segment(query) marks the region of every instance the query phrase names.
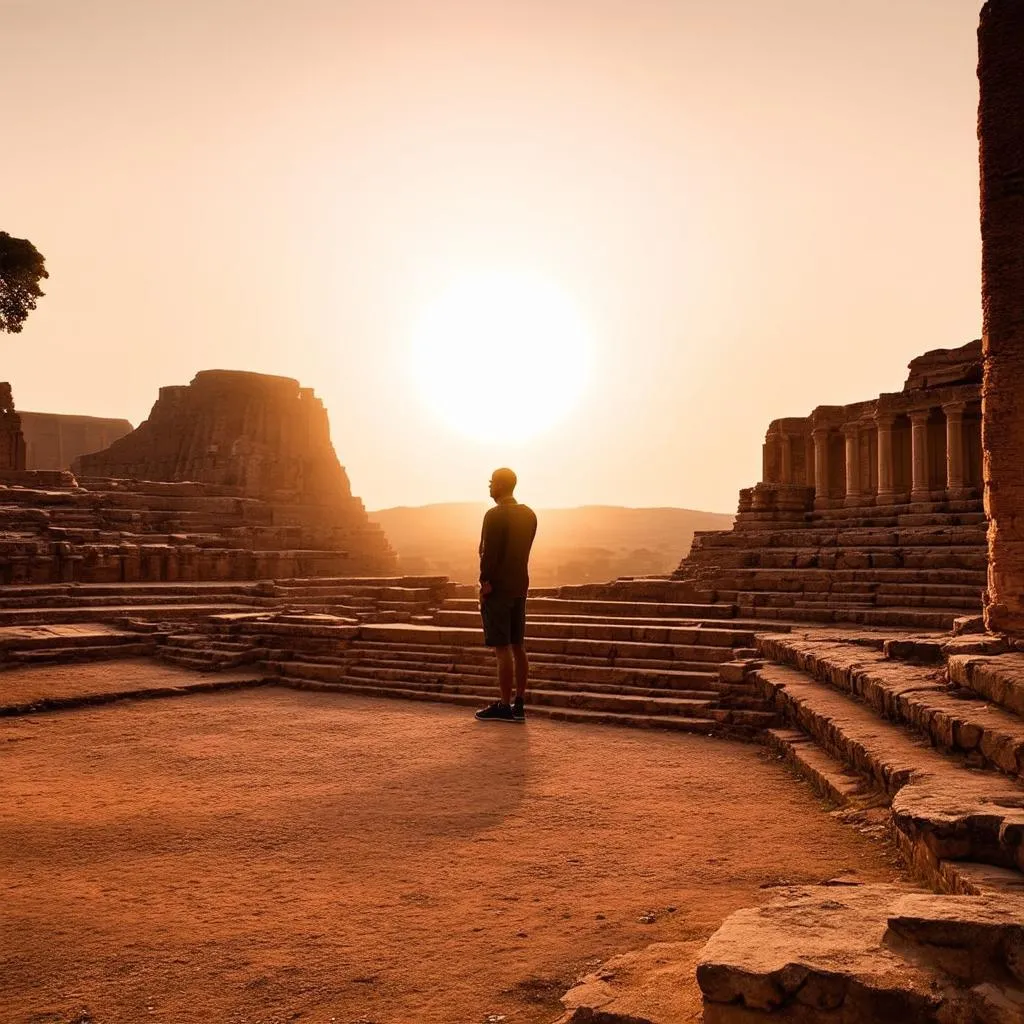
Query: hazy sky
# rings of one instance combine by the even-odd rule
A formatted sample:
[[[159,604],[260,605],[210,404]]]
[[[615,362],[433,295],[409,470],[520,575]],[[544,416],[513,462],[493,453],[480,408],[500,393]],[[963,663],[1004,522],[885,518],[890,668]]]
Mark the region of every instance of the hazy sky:
[[[339,456],[368,507],[484,497],[492,466],[509,462],[521,473],[521,498],[546,506],[599,502],[733,510],[738,489],[759,479],[761,442],[769,419],[900,389],[908,360],[928,348],[957,346],[980,334],[975,42],[977,0],[197,0],[0,0],[0,88],[6,99],[0,181],[0,229],[31,239],[48,259],[47,293],[21,335],[3,336],[3,370],[20,408],[144,419],[161,385],[187,382],[200,368],[238,368],[295,376],[325,399]],[[570,298],[594,338],[591,371],[582,399],[560,426],[528,443],[495,443],[455,433],[426,402],[410,368],[412,337],[423,312],[454,280],[491,271],[533,274]],[[517,416],[515,396],[493,392],[493,416]]]

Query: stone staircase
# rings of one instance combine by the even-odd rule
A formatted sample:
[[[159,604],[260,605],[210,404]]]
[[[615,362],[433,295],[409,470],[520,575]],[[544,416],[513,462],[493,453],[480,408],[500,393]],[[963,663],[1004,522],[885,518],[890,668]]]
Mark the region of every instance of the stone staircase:
[[[865,828],[887,826],[913,875],[935,893],[899,886],[842,883],[783,889],[765,906],[739,911],[727,919],[702,952],[697,970],[707,1024],[736,1024],[764,1019],[792,1021],[918,1021],[930,1024],[1020,1024],[1024,1017],[1024,657],[1001,638],[979,635],[917,637],[831,628],[759,634],[755,656],[735,666],[783,719],[764,733],[770,748],[834,805],[838,815]]]
[[[835,630],[763,634],[756,639],[757,658],[749,661],[744,674],[783,719],[784,726],[767,731],[768,744],[840,807],[883,807],[901,851],[920,878],[938,890],[952,893],[1024,892],[1024,721],[1017,712],[1019,697],[996,703],[992,696],[1024,692],[1024,655],[1003,653],[1003,642],[985,637],[898,639],[878,633],[845,633]],[[984,675],[988,684],[970,683]]]
[[[754,634],[749,624],[724,621],[724,611],[705,620],[678,617],[676,607],[617,601],[614,614],[586,614],[605,610],[609,603],[542,598],[531,604],[527,638],[531,662],[530,714],[574,721],[663,728],[749,739],[775,720],[742,672],[728,674],[738,652],[753,645]],[[412,615],[407,623],[359,621],[322,610],[316,594],[305,594],[306,610],[234,612],[212,616],[189,632],[169,636],[160,649],[160,657],[207,672],[258,660],[269,679],[285,686],[384,697],[424,700],[479,707],[495,699],[494,654],[482,646],[476,600],[461,595],[447,598],[429,614]],[[420,587],[409,588],[412,604],[427,603]]]
[[[979,614],[987,567],[986,521],[980,500],[961,500],[871,507],[777,511],[741,510],[732,531],[699,533],[673,579],[690,584],[713,601],[736,605],[738,616],[818,623],[840,623],[921,629],[950,629],[957,618]]]
[[[120,630],[98,624],[91,623],[82,625],[30,626],[0,627],[0,671],[30,665],[65,663],[133,658],[154,655],[162,638],[156,634],[140,634],[134,631]]]
[[[236,488],[207,484],[63,476],[55,483],[53,475],[25,472],[20,486],[0,486],[0,584],[71,582],[112,583],[146,581],[219,581],[370,574],[390,570],[395,559],[379,527],[369,522],[357,498],[327,507],[282,504],[246,495]]]

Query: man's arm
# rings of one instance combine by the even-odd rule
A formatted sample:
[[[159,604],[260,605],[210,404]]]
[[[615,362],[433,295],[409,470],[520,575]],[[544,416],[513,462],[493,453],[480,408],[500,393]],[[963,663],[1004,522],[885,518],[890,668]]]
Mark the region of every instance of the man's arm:
[[[486,513],[483,522],[480,546],[480,585],[493,585],[493,577],[501,563],[507,539],[507,526],[495,508]]]

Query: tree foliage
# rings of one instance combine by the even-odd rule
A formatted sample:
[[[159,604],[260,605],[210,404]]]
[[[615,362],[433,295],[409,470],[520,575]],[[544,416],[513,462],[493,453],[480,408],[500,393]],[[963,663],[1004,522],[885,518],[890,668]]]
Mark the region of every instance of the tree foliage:
[[[0,230],[0,332],[19,333],[30,311],[36,308],[37,299],[44,295],[39,286],[40,280],[48,277],[44,258],[29,240],[16,238]]]

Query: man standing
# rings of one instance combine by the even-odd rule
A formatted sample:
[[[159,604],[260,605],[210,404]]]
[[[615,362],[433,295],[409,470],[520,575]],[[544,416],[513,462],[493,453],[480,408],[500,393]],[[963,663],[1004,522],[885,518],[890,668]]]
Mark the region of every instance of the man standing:
[[[495,649],[500,700],[475,714],[480,721],[525,722],[524,700],[528,674],[528,661],[524,645],[526,602],[529,587],[528,560],[537,527],[537,517],[529,507],[516,501],[513,494],[517,481],[516,475],[510,468],[500,468],[491,475],[489,492],[496,505],[484,515],[480,547],[480,604],[486,645]],[[515,684],[515,700],[511,699]]]

